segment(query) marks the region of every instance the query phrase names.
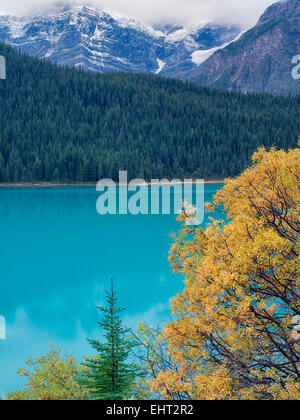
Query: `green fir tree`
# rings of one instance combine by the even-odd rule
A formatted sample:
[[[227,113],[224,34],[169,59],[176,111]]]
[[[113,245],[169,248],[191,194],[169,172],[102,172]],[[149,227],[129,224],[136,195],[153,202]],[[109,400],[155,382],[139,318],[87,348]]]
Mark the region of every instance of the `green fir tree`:
[[[89,390],[90,399],[99,400],[120,400],[132,397],[132,388],[138,373],[138,367],[128,361],[136,344],[130,337],[130,330],[124,327],[122,322],[118,314],[125,310],[117,307],[117,302],[116,293],[113,287],[113,283],[111,280],[111,292],[106,292],[106,298],[107,306],[98,308],[104,315],[102,321],[98,323],[104,331],[104,338],[103,342],[95,340],[88,340],[91,345],[96,351],[97,355],[86,360],[83,364],[83,372],[80,378],[80,384]]]
[[[126,73],[91,73],[53,64],[20,54],[13,48],[0,42],[0,54],[7,59],[7,79],[0,82],[0,182],[95,182],[105,177],[118,182],[118,170],[127,170],[129,180],[139,177],[149,181],[153,179],[195,178],[218,179],[239,175],[251,162],[251,155],[261,146],[287,149],[297,147],[300,128],[300,95],[293,97],[284,97],[261,94],[244,94],[224,91],[198,86],[193,83],[150,75]]]

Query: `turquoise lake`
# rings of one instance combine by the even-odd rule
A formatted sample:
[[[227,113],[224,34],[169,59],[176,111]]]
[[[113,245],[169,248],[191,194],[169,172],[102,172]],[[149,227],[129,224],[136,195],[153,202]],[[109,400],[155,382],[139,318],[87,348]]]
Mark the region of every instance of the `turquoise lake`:
[[[113,277],[121,306],[126,308],[123,318],[129,327],[133,327],[140,321],[155,324],[169,319],[169,299],[183,289],[183,277],[172,274],[168,261],[168,252],[172,241],[169,234],[180,229],[175,215],[140,216],[100,216],[96,211],[96,201],[99,195],[93,187],[67,187],[63,188],[5,188],[0,190],[0,241],[1,263],[0,314],[6,319],[7,340],[0,340],[0,394],[23,386],[24,381],[18,378],[16,372],[28,358],[40,356],[48,351],[50,343],[79,359],[91,353],[86,338],[100,338],[101,334],[97,327],[99,316],[97,306],[103,304],[104,290],[109,287],[109,280]],[[215,193],[223,185],[205,185],[205,201],[210,201]]]

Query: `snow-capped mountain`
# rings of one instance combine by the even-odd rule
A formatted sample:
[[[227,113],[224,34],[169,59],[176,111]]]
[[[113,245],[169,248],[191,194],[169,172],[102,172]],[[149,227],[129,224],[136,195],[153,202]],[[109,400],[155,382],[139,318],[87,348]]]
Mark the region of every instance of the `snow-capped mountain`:
[[[80,67],[85,70],[105,72],[112,71],[124,71],[143,72],[183,78],[198,64],[205,59],[218,48],[233,40],[240,32],[240,28],[209,24],[201,25],[195,28],[185,28],[172,25],[158,26],[150,26],[131,19],[117,17],[110,13],[83,6],[75,6],[59,9],[54,13],[30,17],[0,16],[0,42],[6,42],[18,48],[22,52],[41,58],[46,58],[58,64]]]

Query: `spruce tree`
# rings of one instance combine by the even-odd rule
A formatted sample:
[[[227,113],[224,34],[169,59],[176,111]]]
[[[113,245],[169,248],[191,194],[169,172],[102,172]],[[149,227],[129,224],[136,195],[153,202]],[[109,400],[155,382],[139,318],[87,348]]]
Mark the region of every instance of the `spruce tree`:
[[[124,327],[119,315],[124,309],[118,308],[117,303],[116,293],[113,287],[113,283],[111,280],[111,292],[106,292],[106,298],[107,306],[98,308],[104,315],[102,321],[98,322],[99,326],[104,330],[104,341],[88,340],[91,345],[96,351],[97,355],[86,360],[83,365],[83,372],[80,378],[80,384],[86,387],[89,391],[90,395],[90,399],[99,400],[119,400],[131,397],[131,390],[138,371],[137,366],[128,362],[133,348],[137,345],[129,336],[130,330]]]
[[[253,152],[261,146],[285,149],[297,147],[300,124],[300,96],[290,97],[224,92],[176,80],[141,74],[121,73],[93,74],[58,66],[19,54],[10,46],[0,43],[0,54],[6,58],[8,79],[0,81],[0,182],[72,182],[97,181],[103,178],[112,178],[117,182],[119,169],[127,169],[129,180],[139,177],[149,180],[199,177],[217,179],[236,176],[250,164]]]

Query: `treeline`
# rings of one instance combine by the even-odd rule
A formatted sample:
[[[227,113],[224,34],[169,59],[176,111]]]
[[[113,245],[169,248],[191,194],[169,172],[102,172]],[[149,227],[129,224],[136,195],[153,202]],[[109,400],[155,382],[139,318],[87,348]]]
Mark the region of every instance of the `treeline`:
[[[292,98],[273,97],[269,95],[247,95],[225,92],[199,87],[191,83],[140,74],[91,74],[73,69],[60,67],[22,55],[6,45],[0,44],[0,54],[7,58],[7,80],[0,80],[0,182],[45,181],[95,181],[104,177],[118,179],[118,170],[127,170],[130,178],[196,177],[221,178],[240,174],[250,163],[252,153],[260,146],[277,146],[285,149],[296,146],[300,128],[300,97]]]

